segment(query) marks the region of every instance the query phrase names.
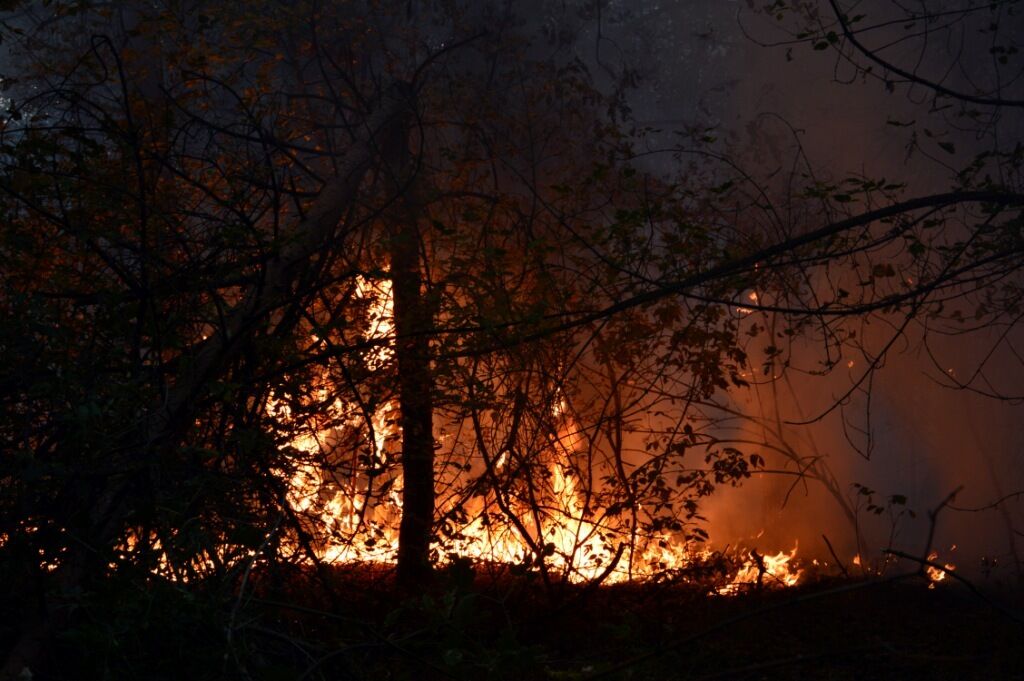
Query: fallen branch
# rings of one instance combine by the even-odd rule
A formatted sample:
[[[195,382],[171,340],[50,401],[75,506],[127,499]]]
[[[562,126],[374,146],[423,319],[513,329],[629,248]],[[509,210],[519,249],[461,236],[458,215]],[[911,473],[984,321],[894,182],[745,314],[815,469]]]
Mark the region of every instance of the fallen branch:
[[[837,565],[840,569],[844,577],[849,578],[849,573],[845,565],[839,558],[827,536],[824,533],[821,535]]]

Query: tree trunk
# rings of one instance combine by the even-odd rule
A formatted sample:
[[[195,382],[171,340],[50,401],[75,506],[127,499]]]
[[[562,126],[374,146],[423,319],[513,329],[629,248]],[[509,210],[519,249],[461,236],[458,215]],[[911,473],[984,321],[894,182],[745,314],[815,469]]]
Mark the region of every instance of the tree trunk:
[[[434,513],[434,445],[432,421],[432,396],[433,380],[430,363],[429,333],[432,322],[431,310],[423,295],[419,253],[420,235],[414,210],[408,210],[409,216],[394,227],[391,240],[391,268],[399,395],[402,434],[403,508],[400,525],[397,574],[399,582],[406,586],[418,586],[428,580],[431,574],[430,551]]]

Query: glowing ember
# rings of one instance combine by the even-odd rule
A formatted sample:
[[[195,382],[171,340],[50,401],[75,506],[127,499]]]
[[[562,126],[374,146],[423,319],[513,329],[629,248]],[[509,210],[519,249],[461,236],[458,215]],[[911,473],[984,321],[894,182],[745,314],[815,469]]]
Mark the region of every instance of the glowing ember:
[[[929,588],[934,589],[936,583],[940,582],[946,579],[947,575],[947,571],[951,571],[955,570],[955,565],[951,563],[943,563],[944,570],[930,565],[926,566],[926,574],[930,581]],[[936,562],[939,557],[938,551],[933,551],[928,555],[927,560],[931,562]]]
[[[756,291],[752,291],[746,296],[748,300],[754,303],[758,303],[759,299],[758,293]],[[750,308],[740,306],[736,308],[737,312],[742,315],[748,315],[755,311]]]

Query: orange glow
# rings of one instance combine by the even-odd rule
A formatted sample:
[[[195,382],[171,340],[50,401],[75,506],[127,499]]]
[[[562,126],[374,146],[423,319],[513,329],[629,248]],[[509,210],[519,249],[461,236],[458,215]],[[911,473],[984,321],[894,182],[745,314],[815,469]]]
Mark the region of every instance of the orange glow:
[[[790,552],[781,551],[773,555],[766,555],[762,556],[752,551],[747,559],[730,583],[718,589],[717,594],[728,595],[738,593],[743,587],[758,586],[766,586],[791,587],[799,583],[803,575],[803,570],[795,567],[790,563],[796,556],[799,547],[795,546]]]
[[[943,566],[945,570],[929,565],[926,566],[926,574],[930,581],[929,588],[934,589],[936,583],[943,581],[947,578],[947,571],[951,571],[955,570],[955,565],[951,563],[945,563]],[[931,562],[937,562],[939,555],[937,551],[933,551],[928,555],[927,560]]]
[[[543,514],[532,516],[530,508],[511,508],[513,513],[533,520],[518,525],[504,520],[503,514],[486,513],[490,499],[462,501],[470,521],[433,546],[441,563],[456,557],[510,565],[534,562],[541,552],[546,569],[576,583],[599,579],[612,583],[644,579],[683,569],[714,555],[709,543],[688,543],[668,532],[650,536],[629,535],[585,507],[585,496],[569,463],[574,454],[585,449],[585,436],[574,421],[566,398],[556,396],[549,412],[559,426],[551,441]],[[327,563],[357,562],[392,563],[396,560],[403,483],[400,475],[393,475],[386,497],[368,503],[366,489],[347,488],[313,464],[297,463],[289,478],[288,502],[300,517],[308,519],[312,534],[319,539],[314,546],[316,558]],[[778,587],[796,585],[804,572],[793,565],[797,547],[767,555],[736,550],[731,555],[744,557],[741,566],[729,583],[713,593],[730,596],[748,586]],[[371,299],[370,316],[373,323],[366,340],[384,340],[394,333],[389,282],[359,282],[358,295]],[[372,416],[371,455],[387,463],[389,454],[385,445],[400,434],[393,403],[384,403]],[[316,460],[328,441],[328,433],[308,430],[293,439],[290,446],[304,455],[302,461]],[[383,344],[370,359],[371,368],[382,366],[394,357],[391,348]],[[287,423],[288,408],[270,399],[267,410]],[[512,453],[503,449],[492,464],[496,471],[508,465]],[[335,401],[333,418],[352,410]],[[319,400],[326,402],[329,386],[323,385]],[[301,560],[299,547],[285,547]]]

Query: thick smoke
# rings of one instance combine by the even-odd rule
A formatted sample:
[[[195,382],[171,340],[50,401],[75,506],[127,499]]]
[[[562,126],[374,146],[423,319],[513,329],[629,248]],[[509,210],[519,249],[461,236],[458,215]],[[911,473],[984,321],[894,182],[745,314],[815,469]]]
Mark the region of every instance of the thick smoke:
[[[827,534],[842,561],[863,552],[865,562],[879,560],[886,545],[920,556],[931,521],[928,514],[953,490],[963,488],[937,519],[934,549],[966,571],[988,573],[995,559],[998,574],[1020,576],[1024,499],[1016,496],[990,508],[990,504],[1024,489],[1024,432],[1020,402],[996,397],[1021,395],[1024,383],[1018,331],[994,328],[950,336],[915,325],[894,345],[877,374],[842,405],[809,425],[785,424],[821,416],[860,378],[868,362],[864,356],[846,356],[827,378],[790,372],[785,381],[738,393],[736,404],[769,424],[771,433],[753,420],[739,427],[750,440],[784,441],[794,455],[834,476],[834,489],[792,474],[799,468],[790,457],[769,454],[769,468],[785,472],[760,474],[740,489],[719,491],[706,506],[715,543],[746,542],[761,533],[765,549],[800,541],[802,554],[832,559],[821,534]],[[952,126],[947,112],[931,109],[925,92],[897,88],[891,91],[875,78],[859,78],[832,50],[812,51],[808,45],[765,47],[784,37],[773,18],[749,9],[750,3],[710,0],[699,2],[604,3],[599,29],[594,16],[576,44],[578,52],[601,78],[634,68],[642,84],[627,98],[636,120],[662,130],[647,136],[650,148],[673,144],[673,131],[695,123],[717,127],[728,147],[766,176],[782,176],[796,166],[812,168],[820,179],[842,178],[852,174],[907,182],[907,195],[949,191],[955,169],[1002,135],[1021,133],[1021,120],[1005,115],[998,126],[982,134]],[[989,56],[966,39],[953,83],[976,82]],[[865,347],[878,351],[892,331],[882,319],[863,330]],[[953,159],[938,152],[933,140],[911,146],[910,123],[958,150]],[[950,53],[938,48],[923,55],[920,70],[945,69]],[[857,7],[873,17],[888,18],[890,3],[872,2]],[[810,365],[820,349],[809,345],[794,352]],[[670,170],[668,154],[653,162],[655,169]],[[968,22],[952,39],[962,39],[974,27]]]

